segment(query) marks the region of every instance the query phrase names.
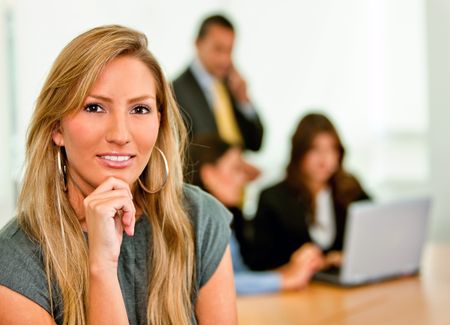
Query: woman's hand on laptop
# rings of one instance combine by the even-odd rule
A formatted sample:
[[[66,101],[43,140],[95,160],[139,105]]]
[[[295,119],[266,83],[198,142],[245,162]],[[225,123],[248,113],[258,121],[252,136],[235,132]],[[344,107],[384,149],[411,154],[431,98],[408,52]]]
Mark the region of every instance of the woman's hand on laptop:
[[[325,263],[324,267],[330,267],[334,266],[336,267],[340,267],[342,263],[343,256],[341,251],[331,251],[327,253],[325,257]]]
[[[325,259],[319,247],[311,243],[307,243],[302,246],[292,254],[289,262],[276,270],[281,273],[283,281],[283,289],[288,290],[298,290],[303,288],[307,285],[314,274],[323,267],[325,263]]]

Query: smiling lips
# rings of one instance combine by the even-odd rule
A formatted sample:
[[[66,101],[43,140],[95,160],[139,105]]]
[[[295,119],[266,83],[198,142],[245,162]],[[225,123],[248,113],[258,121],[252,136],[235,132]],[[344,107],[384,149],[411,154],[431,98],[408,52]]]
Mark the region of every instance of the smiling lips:
[[[104,154],[102,155],[97,155],[97,157],[104,166],[111,168],[125,168],[131,165],[132,161],[135,156],[134,155],[122,154]]]
[[[113,161],[125,161],[130,159],[132,157],[130,156],[118,156],[110,155],[106,155],[104,156],[100,156],[100,158]]]

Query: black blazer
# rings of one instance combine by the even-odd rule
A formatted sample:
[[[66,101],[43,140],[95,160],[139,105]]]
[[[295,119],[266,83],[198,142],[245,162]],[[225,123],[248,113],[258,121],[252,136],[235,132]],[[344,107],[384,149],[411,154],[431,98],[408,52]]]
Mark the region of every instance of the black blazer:
[[[285,181],[265,190],[261,193],[256,215],[253,221],[253,240],[250,251],[243,252],[244,259],[249,266],[256,270],[263,270],[276,268],[288,262],[292,253],[304,244],[312,241],[308,229],[307,217],[309,209],[308,203],[303,200],[296,193]],[[336,202],[334,190],[332,185],[332,192],[335,216],[336,236],[331,248],[328,250],[341,250],[343,245],[343,240],[348,204],[344,205]],[[367,199],[369,198],[362,188],[352,195],[350,202]]]
[[[212,108],[209,105],[205,95],[198,82],[192,73],[189,67],[173,82],[173,88],[176,99],[181,109],[183,117],[191,134],[191,138],[201,134],[218,134],[218,130]],[[248,149],[256,151],[260,149],[262,143],[263,131],[263,127],[257,114],[252,120],[248,118],[238,109],[236,101],[228,91],[231,100],[235,117],[244,142],[244,149]]]

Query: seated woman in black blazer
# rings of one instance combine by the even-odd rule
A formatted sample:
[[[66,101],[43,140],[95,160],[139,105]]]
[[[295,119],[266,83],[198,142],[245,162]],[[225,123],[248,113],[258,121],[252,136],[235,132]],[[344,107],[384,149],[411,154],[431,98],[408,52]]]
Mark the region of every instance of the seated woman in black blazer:
[[[369,198],[355,177],[345,172],[342,166],[344,155],[344,149],[336,130],[334,126],[326,116],[319,114],[308,114],[300,122],[292,138],[291,158],[287,168],[287,175],[283,181],[263,191],[260,197],[258,208],[253,225],[254,235],[252,249],[247,255],[247,263],[254,269],[259,270],[276,268],[288,262],[292,253],[302,246],[315,245],[319,246],[323,252],[324,264],[338,264],[343,244],[343,237],[348,206],[352,202]]]

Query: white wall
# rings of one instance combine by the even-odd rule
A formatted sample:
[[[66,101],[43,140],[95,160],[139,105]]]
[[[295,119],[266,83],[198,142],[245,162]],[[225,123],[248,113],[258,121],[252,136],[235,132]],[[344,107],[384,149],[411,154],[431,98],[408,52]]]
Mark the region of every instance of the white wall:
[[[0,162],[0,205],[1,209],[0,218],[0,229],[8,219],[12,217],[14,208],[13,204],[14,194],[11,171],[11,162],[9,154],[12,146],[10,140],[10,132],[11,128],[10,117],[10,110],[6,109],[10,104],[10,99],[9,94],[10,88],[7,82],[8,73],[7,66],[7,54],[6,50],[7,46],[7,15],[7,5],[5,1],[0,0],[0,147],[2,152]]]
[[[17,95],[19,118],[18,132],[20,141],[17,147],[22,149],[25,132],[35,99],[51,64],[62,47],[76,35],[94,26],[109,23],[119,23],[142,30],[148,35],[151,49],[159,59],[170,78],[175,77],[192,57],[192,44],[199,21],[203,15],[221,8],[232,17],[238,30],[235,58],[236,64],[247,79],[250,91],[266,126],[266,134],[262,151],[248,157],[260,166],[264,175],[251,189],[249,197],[255,199],[260,188],[282,177],[289,149],[289,139],[298,120],[309,109],[318,108],[330,115],[337,125],[347,148],[347,167],[358,175],[375,197],[382,198],[428,192],[429,176],[427,153],[428,126],[425,45],[424,0],[314,0],[269,1],[251,0],[142,1],[129,0],[125,6],[117,1],[86,1],[16,0],[15,14],[17,65]],[[20,171],[23,155],[23,150],[14,163],[14,173]],[[249,203],[248,212],[254,207]]]
[[[433,211],[433,216],[434,220],[432,230],[432,235],[436,240],[443,241],[450,241],[450,201],[449,197],[450,189],[450,144],[448,139],[450,138],[449,126],[450,122],[450,94],[449,90],[450,78],[450,2],[443,0],[428,0],[427,5],[428,49],[429,75],[430,134],[431,154],[431,177],[432,191],[435,198],[435,203]]]
[[[268,130],[263,150],[255,159],[264,169],[266,177],[259,182],[264,185],[281,176],[288,157],[289,139],[301,115],[310,108],[321,108],[332,117],[338,126],[348,150],[347,166],[360,177],[376,198],[386,198],[427,192],[428,183],[428,162],[426,158],[428,121],[427,114],[424,19],[423,1],[398,0],[296,1],[286,1],[276,4],[256,1],[233,2],[232,11],[240,23],[240,37],[238,45],[238,55],[239,65],[249,77],[252,92],[262,111]],[[258,8],[258,14],[254,15],[254,8]]]

